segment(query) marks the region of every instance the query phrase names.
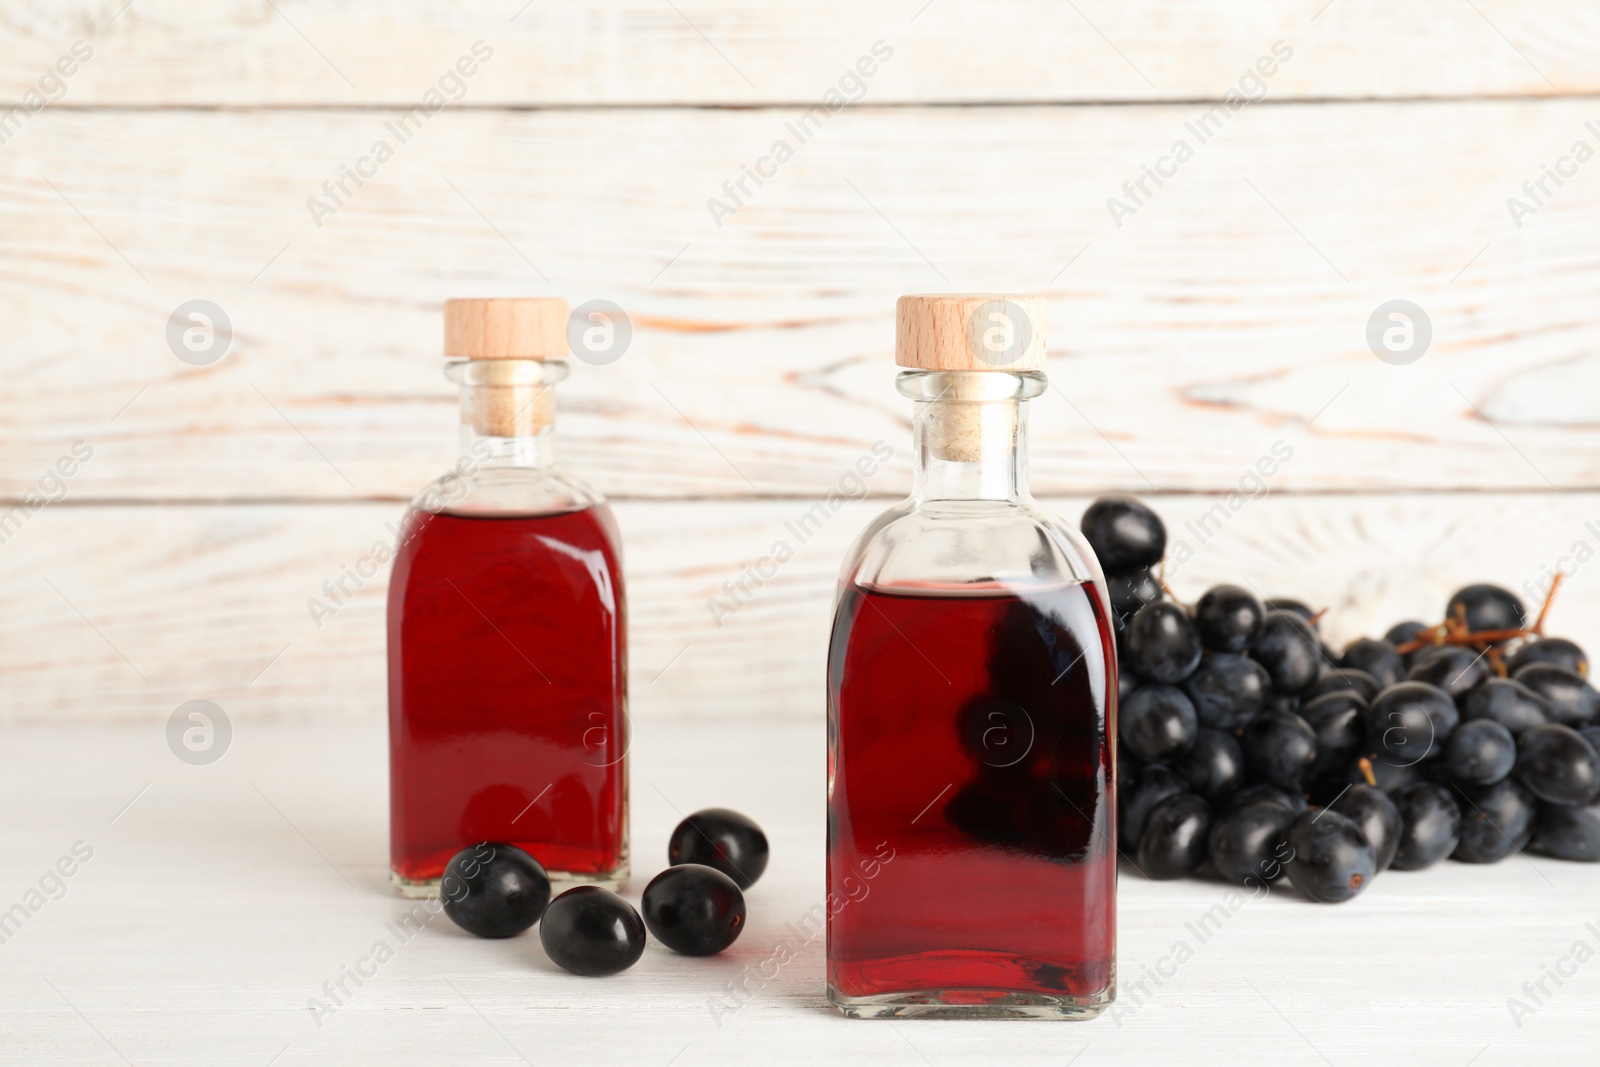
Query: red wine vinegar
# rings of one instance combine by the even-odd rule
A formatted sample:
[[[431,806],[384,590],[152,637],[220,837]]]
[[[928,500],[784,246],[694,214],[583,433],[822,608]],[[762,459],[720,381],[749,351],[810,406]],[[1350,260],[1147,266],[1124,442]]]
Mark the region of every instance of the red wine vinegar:
[[[625,672],[625,618],[614,520],[604,504],[559,514],[470,516],[412,511],[394,566],[389,599],[392,871],[406,883],[435,881],[454,852],[479,841],[507,842],[527,851],[551,872],[598,880],[618,870],[627,858]]]
[[[837,1002],[892,1001],[969,1006],[1073,1003],[1105,995],[1115,979],[1115,818],[1112,745],[1116,683],[1113,639],[1097,594],[1090,584],[1058,584],[1041,588],[942,589],[937,587],[846,588],[838,609],[830,652],[829,883],[829,985]]]

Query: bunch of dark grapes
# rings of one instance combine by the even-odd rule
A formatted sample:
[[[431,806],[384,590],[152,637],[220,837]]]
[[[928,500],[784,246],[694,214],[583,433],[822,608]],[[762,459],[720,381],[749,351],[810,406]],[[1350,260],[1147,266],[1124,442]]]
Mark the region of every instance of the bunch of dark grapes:
[[[1529,845],[1565,860],[1600,861],[1600,694],[1587,682],[1588,657],[1574,641],[1542,635],[1554,585],[1532,624],[1519,597],[1497,585],[1471,584],[1450,597],[1443,623],[1402,622],[1379,638],[1358,638],[1336,654],[1321,641],[1320,614],[1296,600],[1258,598],[1249,588],[1219,584],[1189,607],[1169,595],[1158,575],[1166,544],[1165,527],[1152,509],[1130,496],[1097,499],[1082,516],[1081,529],[1105,569],[1119,656],[1119,848],[1150,879],[1171,879],[1210,869],[1228,881],[1258,887],[1286,877],[1312,901],[1337,902],[1355,897],[1382,871],[1423,869],[1448,857],[1466,863],[1494,863]]]

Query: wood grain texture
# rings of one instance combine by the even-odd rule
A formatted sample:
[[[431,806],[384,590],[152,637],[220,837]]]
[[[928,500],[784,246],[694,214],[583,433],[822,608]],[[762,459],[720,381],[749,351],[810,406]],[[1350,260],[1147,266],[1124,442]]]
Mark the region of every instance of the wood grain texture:
[[[571,309],[563,299],[489,299],[459,298],[445,301],[443,312],[444,354],[449,358],[470,360],[566,358],[569,354],[566,326]]]
[[[384,613],[387,566],[358,582],[349,573],[375,569],[363,561],[401,511],[390,503],[341,505],[53,506],[39,512],[0,552],[0,722],[163,720],[185,699],[213,699],[238,721],[281,719],[316,722],[382,718],[386,704]],[[1600,551],[1600,494],[1444,494],[1422,497],[1263,497],[1230,511],[1223,497],[1150,497],[1170,528],[1172,558],[1193,557],[1173,570],[1172,587],[1191,602],[1216,581],[1252,582],[1263,596],[1293,596],[1330,610],[1324,631],[1334,647],[1407,618],[1439,617],[1452,590],[1483,579],[1536,595],[1546,566],[1573,570],[1550,619],[1550,629],[1600,651],[1600,562],[1576,560]],[[814,500],[741,502],[623,502],[615,508],[623,532],[630,607],[631,707],[639,719],[728,715],[743,721],[821,717],[827,635],[838,568],[850,542],[884,502],[850,502],[802,543],[792,530]],[[795,554],[766,581],[752,570],[781,539]],[[1056,512],[1075,521],[1086,499],[1051,500]],[[340,605],[324,582],[346,584]],[[313,597],[337,612],[312,612]]]
[[[1047,358],[1047,303],[1031,294],[908,294],[897,299],[895,358],[896,367],[941,371],[1044,370]]]
[[[819,101],[877,40],[893,49],[893,59],[870,79],[867,99],[875,103],[1086,101],[1221,98],[1277,39],[1292,45],[1297,56],[1272,89],[1285,97],[1369,97],[1593,92],[1600,84],[1600,14],[1581,0],[1476,0],[1471,4],[1389,4],[1376,0],[1306,0],[1264,7],[1241,0],[1052,3],[1048,0],[902,0],[864,5],[831,0],[801,5],[715,0],[670,5],[646,0],[475,0],[395,6],[376,0],[346,3],[149,0],[95,0],[53,4],[8,0],[0,8],[9,39],[0,84],[4,98],[19,98],[75,39],[91,41],[95,57],[69,80],[69,106],[398,104],[414,102],[479,39],[493,50],[493,59],[470,80],[466,101],[478,106],[791,103]]]
[[[1518,1028],[1505,1004],[1582,938],[1594,948],[1595,866],[1516,856],[1486,868],[1446,862],[1421,872],[1388,871],[1350,904],[1311,906],[1281,882],[1266,897],[1227,904],[1227,887],[1213,881],[1149,882],[1125,868],[1118,889],[1120,1013],[1081,1026],[999,1021],[877,1024],[842,1019],[824,1003],[822,939],[799,946],[789,928],[823,900],[825,733],[821,724],[719,722],[642,724],[632,756],[634,877],[624,893],[632,902],[664,862],[668,833],[684,812],[726,805],[757,818],[772,840],[772,864],[748,894],[749,927],[724,955],[690,960],[649,945],[637,966],[608,980],[581,980],[553,969],[532,934],[500,942],[470,938],[440,916],[402,943],[393,932],[410,909],[386,887],[387,816],[383,734],[379,724],[262,724],[240,731],[226,757],[207,768],[178,763],[154,726],[10,730],[0,756],[0,805],[17,814],[0,826],[0,874],[8,907],[78,840],[94,854],[5,946],[0,981],[0,1055],[15,1062],[72,1065],[179,1062],[238,1067],[321,1064],[558,1063],[582,1067],[861,1064],[889,1067],[1097,1064],[1403,1064],[1436,1067],[1588,1062],[1600,1016],[1591,959]],[[369,973],[322,1022],[306,1004],[356,965]],[[759,987],[748,979],[786,938],[798,956]],[[744,980],[754,994],[737,1010],[714,1019],[707,1002]],[[382,939],[393,956],[374,968],[373,946]],[[1143,972],[1160,963],[1167,975],[1158,988]],[[1193,954],[1174,968],[1177,942]]]
[[[908,405],[892,391],[893,305],[900,293],[931,288],[1040,290],[1050,299],[1052,391],[1034,404],[1032,459],[1036,488],[1053,493],[1229,489],[1278,438],[1296,450],[1273,484],[1279,490],[1535,489],[1600,487],[1600,324],[1592,313],[1600,266],[1583,226],[1600,208],[1600,184],[1583,168],[1517,226],[1506,203],[1600,121],[1592,100],[1279,106],[1242,110],[1118,227],[1106,203],[1202,118],[1203,106],[853,110],[836,116],[719,228],[705,207],[794,120],[786,110],[441,113],[318,227],[306,203],[389,131],[384,113],[47,113],[0,154],[0,308],[8,327],[0,402],[0,493],[17,498],[78,438],[96,450],[71,486],[78,499],[406,499],[450,460],[455,401],[439,370],[440,302],[451,295],[555,295],[616,300],[633,318],[632,348],[611,366],[581,365],[559,391],[568,459],[612,497],[799,496],[824,492],[873,441],[905,442]],[[221,362],[199,368],[176,360],[165,336],[173,309],[195,297],[218,302],[232,320],[233,345]],[[1390,367],[1367,348],[1368,318],[1397,296],[1420,303],[1432,322],[1432,346],[1418,363]]]

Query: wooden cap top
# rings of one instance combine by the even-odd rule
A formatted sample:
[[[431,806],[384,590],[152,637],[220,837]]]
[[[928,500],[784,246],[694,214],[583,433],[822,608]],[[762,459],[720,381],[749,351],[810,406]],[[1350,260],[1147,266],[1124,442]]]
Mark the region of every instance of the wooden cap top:
[[[525,298],[453,299],[445,301],[444,355],[448,358],[476,360],[505,359],[559,359],[569,355],[567,327],[569,312],[567,301],[560,298]]]
[[[1034,295],[978,294],[933,294],[900,296],[896,310],[896,362],[898,366],[937,371],[1019,371],[1043,369],[1046,361],[1046,301]]]

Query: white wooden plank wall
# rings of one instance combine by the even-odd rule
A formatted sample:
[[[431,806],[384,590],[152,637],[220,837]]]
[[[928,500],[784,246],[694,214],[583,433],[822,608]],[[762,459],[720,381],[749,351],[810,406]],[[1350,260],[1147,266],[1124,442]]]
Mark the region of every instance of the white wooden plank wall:
[[[1574,147],[1600,148],[1600,10],[1581,2],[1396,5],[1340,0],[1289,5],[938,0],[877,4],[646,3],[254,4],[0,2],[0,500],[13,508],[79,440],[93,453],[0,550],[0,721],[162,720],[179,701],[207,696],[241,718],[375,718],[383,709],[382,576],[318,629],[304,602],[363,555],[407,497],[453,458],[454,390],[440,377],[438,305],[446,296],[536,294],[615,299],[634,318],[634,346],[612,367],[578,365],[560,393],[566,459],[619,503],[633,600],[634,711],[641,715],[816,716],[833,574],[853,532],[907,484],[908,410],[892,389],[892,303],[906,290],[1020,288],[1049,294],[1053,390],[1033,405],[1033,484],[1074,517],[1093,493],[1148,494],[1181,533],[1279,439],[1295,456],[1174,581],[1182,595],[1229,577],[1328,606],[1338,639],[1438,612],[1452,587],[1477,578],[1532,586],[1580,541],[1600,550],[1599,166]],[[878,438],[898,453],[870,489],[720,629],[705,604]],[[306,205],[480,41],[491,49],[450,102],[319,225]],[[719,225],[707,207],[881,40],[894,54],[841,88],[856,96]],[[222,305],[236,333],[222,362],[194,368],[167,349],[167,316],[195,297]],[[1433,346],[1408,367],[1379,362],[1364,337],[1373,309],[1398,297],[1424,307]],[[1551,624],[1592,645],[1600,636],[1600,563],[1574,572]],[[1197,150],[1139,203],[1122,189],[1182,138]],[[1203,145],[1189,128],[1239,89],[1262,100],[1229,112]],[[1114,195],[1137,207],[1117,224],[1106,203]]]
[[[1274,90],[1300,98],[1562,94],[1594,90],[1600,83],[1600,12],[1583,0],[1475,0],[1470,4],[1396,4],[1375,0],[1306,0],[1268,5],[1238,0],[1074,0],[937,0],[819,1],[803,4],[708,0],[670,5],[652,0],[472,0],[401,5],[372,0],[339,3],[164,0],[127,0],[55,3],[7,0],[0,9],[8,34],[8,61],[0,85],[18,96],[75,37],[105,43],[100,56],[73,84],[71,100],[79,105],[330,106],[410,102],[476,38],[507,48],[512,62],[490,65],[470,100],[483,106],[753,104],[812,102],[876,39],[889,41],[898,55],[871,90],[876,103],[1153,100],[1211,98],[1232,83],[1275,38],[1307,46]]]
[[[371,581],[318,626],[307,600],[335,603],[322,588],[356,567],[402,506],[389,503],[283,504],[65,506],[45,509],[5,550],[7,564],[0,572],[0,704],[6,721],[164,718],[185,699],[213,699],[233,716],[292,719],[381,716],[385,707],[383,575]],[[821,717],[830,601],[840,559],[852,537],[884,503],[865,500],[846,506],[803,546],[785,531],[814,501],[798,499],[737,502],[626,501],[615,505],[626,542],[631,621],[632,704],[634,715]],[[1545,571],[1580,541],[1600,552],[1600,492],[1562,494],[1273,495],[1251,502],[1221,525],[1204,517],[1217,498],[1208,495],[1148,497],[1196,554],[1172,579],[1175,592],[1191,601],[1215,581],[1248,579],[1266,596],[1288,594],[1331,609],[1325,630],[1335,646],[1407,618],[1440,618],[1451,591],[1469,581],[1491,577],[1514,589],[1537,588]],[[1578,567],[1550,615],[1550,631],[1593,644],[1600,631],[1600,558]],[[798,552],[742,605],[722,589],[767,555],[780,537]],[[1060,513],[1076,518],[1087,498],[1049,498]],[[738,609],[714,620],[711,598]]]

